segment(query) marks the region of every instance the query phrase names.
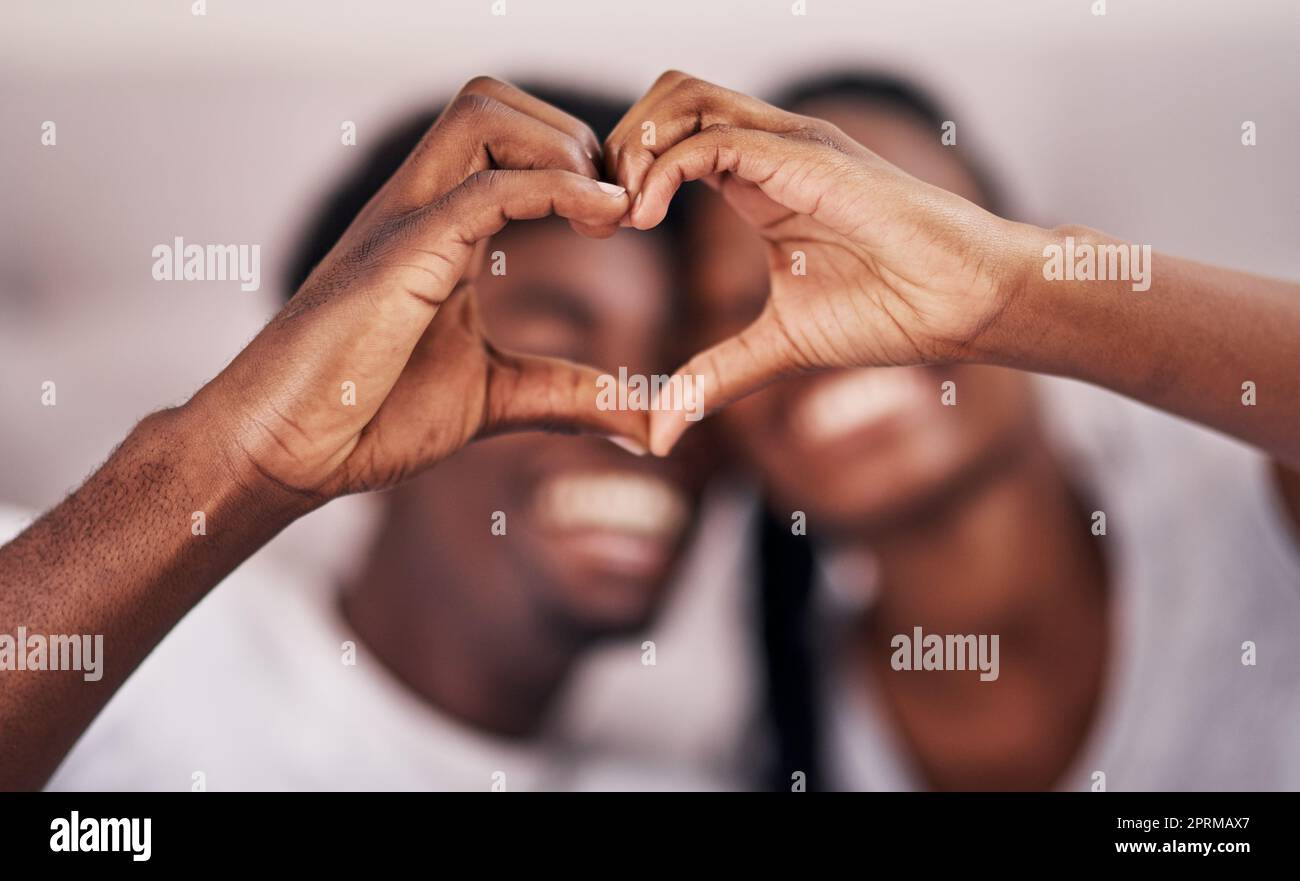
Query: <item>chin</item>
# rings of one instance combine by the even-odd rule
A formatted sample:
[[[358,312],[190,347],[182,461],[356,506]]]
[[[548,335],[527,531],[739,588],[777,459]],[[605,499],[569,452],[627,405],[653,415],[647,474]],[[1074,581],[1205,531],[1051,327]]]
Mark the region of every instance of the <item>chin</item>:
[[[548,475],[536,488],[532,504],[521,519],[521,536],[528,538],[528,568],[539,577],[539,589],[551,613],[568,625],[594,635],[622,634],[644,628],[655,615],[674,570],[695,514],[693,502],[678,485],[655,474],[608,467],[597,469],[568,469]]]
[[[912,519],[928,510],[936,500],[944,496],[946,488],[956,482],[962,470],[956,461],[944,468],[918,469],[903,461],[893,461],[886,457],[863,461],[838,470],[833,476],[785,473],[770,486],[770,493],[787,518],[790,511],[801,510],[807,514],[809,534],[832,538],[842,534],[877,531]]]
[[[609,639],[632,635],[646,630],[653,622],[661,607],[667,588],[664,580],[646,581],[625,576],[605,576],[600,578],[586,577],[576,578],[556,585],[547,602],[551,617],[567,629],[587,640]]]

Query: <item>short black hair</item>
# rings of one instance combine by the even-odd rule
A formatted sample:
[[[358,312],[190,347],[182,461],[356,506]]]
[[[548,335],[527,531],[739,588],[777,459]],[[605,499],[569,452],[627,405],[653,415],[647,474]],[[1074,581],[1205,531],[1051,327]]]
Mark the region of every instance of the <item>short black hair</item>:
[[[371,198],[397,170],[439,116],[441,109],[429,108],[408,114],[384,133],[358,166],[351,171],[325,197],[319,209],[308,223],[291,253],[283,280],[285,297],[291,297],[339,240],[349,225]],[[631,103],[589,93],[541,85],[521,85],[528,93],[567,112],[588,124],[600,139],[604,137],[617,125]],[[676,212],[671,209],[663,224],[665,232],[671,236],[677,233]]]
[[[851,69],[839,69],[822,72],[788,84],[778,91],[770,103],[794,113],[814,102],[833,100],[851,101],[881,106],[911,116],[920,123],[937,131],[952,117],[929,93],[914,83],[893,74]],[[953,148],[975,182],[983,198],[983,208],[1000,215],[1005,208],[1000,187],[988,171],[982,160],[965,147],[963,138],[962,146]]]

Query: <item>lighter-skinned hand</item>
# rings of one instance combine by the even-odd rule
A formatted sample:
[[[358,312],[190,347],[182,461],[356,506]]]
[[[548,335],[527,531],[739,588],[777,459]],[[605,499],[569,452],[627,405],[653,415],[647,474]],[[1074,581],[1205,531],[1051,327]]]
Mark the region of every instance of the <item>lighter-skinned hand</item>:
[[[606,139],[604,157],[609,178],[626,187],[633,201],[624,224],[647,230],[662,221],[678,188],[687,181],[702,180],[718,191],[766,242],[771,292],[760,317],[738,334],[694,356],[677,374],[699,377],[705,405],[710,412],[781,377],[826,368],[920,364],[960,360],[1012,297],[1019,267],[1011,243],[1018,227],[957,196],[908,176],[824,121],[786,112],[754,98],[672,71],[663,75]],[[662,456],[690,424],[681,413],[666,410],[652,413],[651,449]]]

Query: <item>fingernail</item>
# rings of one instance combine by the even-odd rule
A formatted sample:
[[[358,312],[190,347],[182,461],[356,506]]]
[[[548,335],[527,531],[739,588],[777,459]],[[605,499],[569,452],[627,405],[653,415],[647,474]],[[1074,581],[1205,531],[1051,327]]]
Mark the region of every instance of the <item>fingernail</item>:
[[[600,189],[611,196],[618,197],[623,195],[627,192],[624,187],[614,184],[601,181],[597,181],[597,184]]]
[[[645,446],[634,440],[621,436],[616,436],[612,435],[606,437],[609,441],[624,450],[636,456],[643,456],[647,454],[648,450]]]
[[[650,443],[653,454],[658,457],[667,457],[690,425],[686,422],[667,420],[652,427]]]

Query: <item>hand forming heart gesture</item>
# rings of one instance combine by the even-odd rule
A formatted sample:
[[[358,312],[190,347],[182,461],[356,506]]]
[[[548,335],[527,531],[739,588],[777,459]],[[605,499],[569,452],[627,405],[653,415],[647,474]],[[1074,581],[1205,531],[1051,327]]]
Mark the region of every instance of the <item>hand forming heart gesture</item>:
[[[1052,231],[1006,220],[892,166],[827,122],[795,114],[674,71],[662,75],[600,145],[587,125],[511,86],[483,77],[469,83],[278,318],[195,401],[219,400],[238,449],[259,477],[323,499],[342,493],[389,486],[445,457],[477,436],[529,427],[600,432],[666,454],[697,414],[599,409],[596,371],[561,361],[500,352],[485,339],[476,316],[472,285],[484,242],[510,220],[560,214],[583,234],[603,238],[622,225],[646,230],[661,222],[679,186],[698,179],[717,189],[767,243],[771,295],[757,321],[682,365],[711,412],[781,376],[827,368],[977,361],[1070,375],[1109,387],[1291,454],[1285,430],[1242,424],[1236,408],[1185,389],[1145,383],[1152,370],[1124,341],[1149,314],[1126,286],[1042,285],[1042,249],[1067,234],[1096,245],[1114,241],[1081,226]],[[1196,376],[1210,363],[1171,337],[1162,354]],[[1197,329],[1225,295],[1218,288],[1180,313]],[[1172,280],[1179,285],[1207,277],[1200,269],[1170,262]],[[356,406],[340,406],[338,390],[351,381]],[[1266,314],[1279,308],[1276,294],[1253,301]],[[599,162],[614,184],[598,180]]]
[[[944,190],[922,183],[882,160],[824,121],[783,111],[750,97],[671,71],[662,76],[605,140],[606,171],[634,198],[627,223],[643,230],[660,223],[677,189],[686,181],[705,180],[755,227],[767,244],[771,295],[761,316],[741,333],[692,358],[678,373],[699,376],[710,412],[784,375],[823,368],[927,363],[954,360],[997,318],[1011,295],[1010,273],[992,257],[1010,237],[1013,225]],[[664,454],[689,425],[679,414],[663,410],[652,415],[652,450]]]
[[[509,221],[560,215],[588,236],[611,236],[630,204],[622,188],[597,180],[598,140],[586,124],[513,87],[489,78],[476,78],[461,90],[396,174],[371,201],[293,299],[216,380],[200,391],[191,404],[223,417],[206,423],[230,434],[235,468],[250,482],[267,481],[321,501],[344,493],[387,488],[449,455],[476,437],[525,428],[596,432],[645,445],[645,413],[597,409],[597,371],[565,361],[499,351],[484,338],[472,291],[487,239]]]
[[[468,83],[287,305],[225,370],[184,405],[146,417],[85,484],[0,551],[0,612],[10,621],[40,621],[49,633],[95,632],[114,642],[113,664],[94,690],[74,678],[22,675],[0,691],[0,725],[13,732],[0,746],[0,787],[40,786],[112,693],[166,633],[204,594],[287,524],[335,495],[391,487],[487,434],[530,428],[597,432],[666,454],[689,424],[684,412],[601,409],[599,373],[567,361],[501,351],[484,338],[473,289],[488,238],[512,220],[560,215],[589,237],[657,226],[681,183],[703,179],[755,228],[767,245],[770,295],[757,321],[682,365],[711,410],[790,373],[837,367],[978,361],[1073,376],[1226,432],[1275,457],[1293,488],[1300,458],[1300,392],[1293,365],[1300,314],[1296,285],[1159,255],[1142,289],[1114,279],[1051,277],[1041,259],[1064,238],[1118,252],[1116,242],[1082,226],[1051,230],[1010,222],[900,171],[828,124],[672,71],[660,78],[601,144],[586,124],[508,85],[483,77]],[[215,526],[210,534],[190,524],[202,515]],[[1300,513],[1300,487],[1286,497]]]

